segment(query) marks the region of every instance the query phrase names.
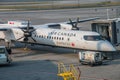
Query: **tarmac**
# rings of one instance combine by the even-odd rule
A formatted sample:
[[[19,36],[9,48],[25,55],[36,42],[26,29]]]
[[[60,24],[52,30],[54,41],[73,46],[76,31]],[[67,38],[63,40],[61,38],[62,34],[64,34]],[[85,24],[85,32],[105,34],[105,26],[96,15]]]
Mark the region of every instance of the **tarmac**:
[[[30,46],[30,50],[24,51],[23,48],[12,49],[13,53],[12,56],[13,60],[12,64],[8,65],[0,65],[0,80],[56,80],[60,79],[57,76],[57,64],[58,62],[62,62],[66,64],[73,64],[77,67],[80,67],[81,73],[82,71],[80,79],[83,80],[120,80],[120,54],[118,53],[115,54],[113,60],[110,60],[104,61],[103,65],[99,65],[92,67],[91,67],[88,65],[81,65],[79,62],[77,53],[75,53],[75,50],[69,49],[52,47],[44,46],[39,46],[35,45],[37,46]],[[25,20],[29,18],[31,19],[32,24],[41,24],[53,22],[52,23],[58,22],[62,22],[66,21],[70,18],[74,19],[78,17],[80,17],[80,19],[90,18],[93,17],[97,17],[106,18],[106,8],[86,8],[84,9],[69,9],[53,10],[49,10],[31,11],[18,11],[12,12],[14,11],[4,12],[0,12],[0,18],[5,21],[10,20]],[[81,27],[81,30],[90,30],[90,22],[86,22],[88,23],[82,23],[78,25]],[[116,15],[116,13],[111,11],[110,13],[111,17],[117,16]],[[119,7],[110,7],[114,10]],[[62,80],[61,77],[60,80]],[[97,9],[97,13],[96,11]]]

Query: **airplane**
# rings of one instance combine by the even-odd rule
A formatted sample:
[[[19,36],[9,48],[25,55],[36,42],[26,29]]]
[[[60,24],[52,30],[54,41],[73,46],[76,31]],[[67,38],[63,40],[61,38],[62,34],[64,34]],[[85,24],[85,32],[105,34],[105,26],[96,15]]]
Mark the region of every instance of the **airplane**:
[[[35,25],[31,26],[29,20],[26,25],[24,22],[25,25],[21,26],[22,25],[12,25],[16,23],[14,23],[7,25],[8,26],[1,24],[0,27],[0,34],[1,34],[0,38],[5,40],[8,44],[9,46],[9,42],[14,41],[16,41],[26,43],[42,45],[56,47],[70,48],[79,50],[83,50],[100,51],[107,52],[116,51],[116,50],[111,43],[106,40],[102,39],[101,35],[99,33],[90,31],[81,31],[77,26],[78,23],[94,20],[99,18],[93,18],[81,20],[80,21],[78,17],[77,20],[73,21],[70,19],[69,18],[69,22],[55,23],[50,23],[42,25]],[[57,29],[55,28],[58,27]]]

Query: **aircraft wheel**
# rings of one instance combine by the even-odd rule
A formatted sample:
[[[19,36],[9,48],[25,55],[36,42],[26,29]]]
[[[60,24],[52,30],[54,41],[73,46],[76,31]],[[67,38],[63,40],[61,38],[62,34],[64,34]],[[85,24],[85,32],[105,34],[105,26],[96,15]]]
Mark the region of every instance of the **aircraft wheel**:
[[[92,62],[90,62],[90,66],[93,67],[94,65],[94,63]]]
[[[98,65],[102,65],[102,61],[98,63],[100,64]]]

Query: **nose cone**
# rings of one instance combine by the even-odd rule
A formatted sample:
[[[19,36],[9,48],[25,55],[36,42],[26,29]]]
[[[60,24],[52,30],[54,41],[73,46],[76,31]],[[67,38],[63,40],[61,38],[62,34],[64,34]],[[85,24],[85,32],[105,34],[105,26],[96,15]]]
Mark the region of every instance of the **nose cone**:
[[[103,51],[116,51],[115,47],[113,47],[113,46],[110,42],[106,41],[102,41],[98,43],[98,50]]]

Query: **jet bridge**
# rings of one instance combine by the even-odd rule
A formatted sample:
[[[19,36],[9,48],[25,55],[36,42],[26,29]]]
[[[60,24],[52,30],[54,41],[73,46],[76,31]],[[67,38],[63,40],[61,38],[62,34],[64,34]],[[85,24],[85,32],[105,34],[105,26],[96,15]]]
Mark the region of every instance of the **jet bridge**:
[[[106,39],[112,43],[112,44],[116,45],[120,44],[120,18],[117,18],[113,19],[109,19],[105,20],[107,19],[103,20],[105,19],[97,20],[96,20],[91,23],[91,27],[92,31],[94,31],[100,33],[102,37]]]

